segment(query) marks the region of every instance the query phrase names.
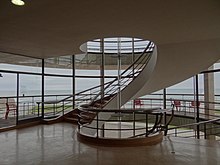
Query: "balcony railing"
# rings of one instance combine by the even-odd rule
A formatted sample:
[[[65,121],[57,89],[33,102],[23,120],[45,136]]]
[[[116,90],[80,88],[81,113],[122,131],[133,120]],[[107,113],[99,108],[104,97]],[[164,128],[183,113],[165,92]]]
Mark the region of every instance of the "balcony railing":
[[[180,123],[171,123],[168,133],[170,136],[191,137],[197,137],[197,126],[185,127],[181,128],[177,126],[196,123],[196,114],[197,110],[195,106],[192,94],[168,94],[167,97],[166,104],[167,108],[171,108],[171,104],[176,100],[180,101],[180,104],[174,106],[174,121],[177,117],[178,120],[183,119],[188,119],[191,121],[187,121]],[[20,102],[18,103],[19,107],[18,119],[20,120],[28,118],[33,118],[41,116],[41,106],[38,111],[38,106],[37,102],[41,100],[41,95],[35,95],[33,96],[20,96],[19,99]],[[57,115],[61,115],[65,112],[69,111],[72,107],[72,99],[68,100],[68,99],[64,102],[59,102],[60,99],[68,97],[70,95],[44,95],[51,104],[45,104],[45,116],[52,117]],[[200,123],[205,121],[218,119],[220,116],[220,104],[219,100],[220,96],[218,95],[215,96],[215,102],[207,102],[203,101],[203,95],[200,95],[199,116]],[[132,110],[136,112],[136,110],[140,109],[154,108],[158,107],[162,108],[164,102],[162,94],[153,95],[148,95],[147,98],[140,98],[134,102],[134,100],[130,101],[121,108]],[[10,104],[17,106],[16,97],[5,97],[0,99],[1,102],[0,107],[1,128],[2,127],[8,126],[17,124],[15,123],[17,115],[15,109],[9,112],[8,119],[5,119],[6,109],[5,103],[7,102]],[[220,135],[220,131],[219,120],[214,122],[206,123],[201,123],[199,130],[200,138],[206,138],[212,135],[216,137],[217,140]],[[211,108],[207,109],[205,104],[209,104]],[[136,126],[139,125],[137,124],[142,121],[136,121]],[[109,124],[116,124],[113,121],[113,123],[109,122]],[[80,103],[80,98],[78,98],[78,103]],[[10,119],[13,122],[9,122]],[[151,123],[148,124],[151,126]],[[6,121],[6,125],[4,124]],[[169,115],[169,113],[166,114]]]

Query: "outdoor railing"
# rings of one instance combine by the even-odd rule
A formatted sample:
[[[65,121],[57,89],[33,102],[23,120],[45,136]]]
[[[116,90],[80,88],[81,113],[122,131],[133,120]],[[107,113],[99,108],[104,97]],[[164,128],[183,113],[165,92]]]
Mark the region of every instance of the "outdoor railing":
[[[193,137],[198,138],[199,135],[202,139],[202,137],[205,139],[211,135],[215,136],[215,139],[219,139],[220,133],[220,124],[218,120],[219,117],[220,119],[220,104],[218,101],[212,102],[199,101],[199,105],[197,110],[197,107],[196,102],[192,99],[193,100],[187,99],[179,99],[178,94],[175,98],[175,94],[171,95],[174,98],[166,99],[166,107],[170,108],[172,103],[174,106],[174,118],[169,130],[169,135],[171,136],[186,137]],[[159,107],[157,106],[163,107],[164,105],[164,100],[161,98],[151,98],[149,97],[153,95],[148,95],[148,98],[140,98],[137,100],[133,100],[129,102],[122,107],[127,108],[150,108]],[[197,123],[201,124],[200,128],[197,128]],[[201,99],[204,95],[200,95]],[[195,127],[189,125],[196,125]],[[181,125],[184,123],[183,128]],[[189,96],[193,96],[190,93]],[[188,95],[183,95],[186,96]],[[176,101],[176,106],[175,104]],[[209,121],[211,122],[206,122]]]
[[[63,94],[64,95],[45,95],[46,100],[50,100],[47,105],[45,101],[45,112],[46,116],[57,116],[58,112],[62,115],[63,112],[59,111],[67,111],[71,109],[72,101],[72,96]],[[166,100],[166,107],[169,108],[171,107],[171,103],[175,100],[179,100],[181,102],[181,105],[177,107],[174,107],[174,113],[183,116],[188,117],[195,118],[195,113],[196,111],[195,106],[192,106],[193,99],[190,100],[189,97],[193,98],[192,94],[172,94],[168,95],[170,98]],[[20,96],[19,99],[20,100],[19,104],[19,114],[18,119],[23,119],[31,117],[36,117],[41,116],[41,105],[39,105],[39,111],[38,109],[38,105],[36,102],[41,99],[41,95],[35,95],[33,96]],[[146,108],[163,107],[163,100],[162,95],[157,95],[157,98],[153,98],[155,95],[148,95],[148,98],[139,98],[140,101],[136,102],[134,101],[130,101],[122,107],[127,108],[133,109],[132,108],[138,109],[136,108]],[[220,102],[217,101],[213,102],[208,102],[200,101],[199,112],[201,119],[205,117],[210,119],[215,118],[220,116]],[[86,102],[89,103],[89,101],[94,95],[91,94],[89,90],[86,92],[79,93],[75,98],[76,100],[76,106]],[[0,114],[2,119],[5,119],[6,107],[5,102],[2,101],[0,107]],[[8,103],[17,106],[16,97],[3,97],[5,98],[0,98],[0,100],[8,100]],[[8,117],[11,118],[15,118],[17,114],[14,109],[13,111],[9,112]],[[205,109],[205,104],[213,105],[215,108]],[[180,96],[187,99],[179,99]],[[59,98],[63,97],[64,99],[60,101]],[[203,99],[203,94],[199,96]],[[214,97],[219,98],[219,94]],[[207,116],[207,110],[210,113]],[[9,100],[13,98],[13,101]],[[65,98],[69,97],[69,99]]]
[[[7,116],[7,118],[14,118],[15,121],[17,114],[17,107],[18,109],[18,120],[28,118],[38,117],[41,116],[41,110],[38,109],[38,102],[40,102],[42,98],[42,96],[40,95],[34,95],[26,96],[22,95],[17,98],[16,96],[4,97],[0,97],[0,117],[1,119],[5,119],[6,117],[6,113],[9,109],[9,112]],[[65,98],[70,95],[64,94],[59,94],[57,95],[46,95],[44,96],[45,100],[60,100],[61,98]],[[17,104],[17,100],[18,98],[19,102]],[[7,103],[9,107],[7,109],[7,105],[6,105]]]
[[[220,126],[218,118],[220,117],[220,108],[219,110],[220,102],[208,102],[200,101],[199,111],[200,119],[200,125],[199,132],[198,134],[197,123],[195,123],[196,115],[196,109],[191,105],[194,100],[184,99],[179,99],[179,94],[172,94],[172,98],[166,99],[166,106],[171,109],[171,105],[176,99],[182,103],[178,107],[178,108],[174,106],[174,122],[177,115],[183,119],[191,118],[191,123],[182,125],[180,124],[175,124],[171,123],[167,130],[168,130],[168,135],[172,136],[190,138],[197,138],[199,134],[200,138],[208,138],[213,137],[218,140],[220,136]],[[111,119],[112,121],[107,121],[105,128],[98,126],[98,136],[102,137],[102,136],[106,137],[109,132],[120,135],[122,137],[129,132],[130,137],[140,134],[146,135],[145,126],[146,119],[144,118],[146,114],[142,114],[142,118],[140,118],[142,112],[137,112],[141,109],[154,108],[159,107],[163,107],[163,98],[149,98],[150,97],[155,95],[148,95],[148,98],[143,98],[139,98],[137,102],[133,100],[122,106],[128,110],[133,110],[133,112],[128,112],[127,114],[123,112],[119,113],[115,113],[115,117],[114,114]],[[19,114],[18,119],[20,120],[31,117],[37,117],[41,115],[40,109],[38,110],[35,100],[41,99],[39,94],[34,96],[20,96],[20,98],[23,98],[23,102],[19,102]],[[72,106],[71,96],[65,95],[46,95],[48,100],[61,97],[70,97],[69,100],[65,99],[61,101],[53,101],[55,102],[49,101],[47,105],[45,101],[45,116],[56,116],[58,112],[62,114]],[[112,130],[108,127],[113,125],[117,125],[118,120],[114,119],[120,116],[118,114],[122,115],[121,117],[121,121],[124,126],[127,124],[130,128],[127,130],[125,130],[129,128],[125,128],[119,131],[123,134],[115,133],[120,130]],[[4,103],[1,103],[0,114],[2,119],[4,120],[6,109]],[[5,99],[9,101],[7,103],[17,105],[16,101],[16,97],[5,97],[0,99]],[[17,114],[14,110],[9,113],[8,119],[15,119]],[[205,109],[205,104],[215,105],[213,109]],[[185,98],[189,98],[190,94],[181,94],[181,97]],[[87,100],[81,100],[80,102],[80,97],[85,98],[79,95],[76,99],[78,99],[79,104]],[[148,129],[152,129],[152,120],[148,125]],[[87,97],[92,97],[90,93],[88,93]],[[131,118],[127,119],[126,116],[130,116]],[[10,102],[10,99],[14,99],[14,101]],[[24,100],[28,98],[29,102]],[[167,113],[168,117],[170,115],[168,111]],[[4,123],[0,125],[5,126]],[[206,114],[208,110],[209,114]],[[134,122],[134,119],[132,117],[136,118]],[[135,124],[135,130],[133,128]],[[200,96],[202,99],[203,95]],[[215,97],[219,97],[218,95]],[[12,123],[15,124],[15,122]]]
[[[172,102],[175,100],[179,100],[182,104],[178,106],[178,109],[183,112],[190,112],[188,111],[194,112],[194,108],[191,104],[195,101],[192,99],[188,99],[192,94],[172,94],[168,95],[173,97],[172,98],[166,99],[166,107],[170,107]],[[134,108],[133,104],[137,107],[148,107],[148,108],[157,106],[162,107],[163,107],[163,100],[162,95],[156,95],[160,97],[154,98],[150,96],[156,96],[151,94],[152,95],[148,95],[147,94],[148,98],[139,98],[136,100],[140,100],[139,104],[136,104],[133,102],[135,101],[130,101],[122,107],[129,108]],[[19,96],[19,101],[20,99],[19,106],[19,110],[21,111],[25,111],[31,113],[31,112],[36,113],[37,105],[38,100],[41,100],[41,95],[33,95],[31,96]],[[65,100],[70,101],[72,96],[73,95],[62,94],[58,94],[60,95],[45,95],[46,100],[45,102],[47,103],[52,102],[50,103],[56,104]],[[205,104],[215,105],[214,106],[214,108],[208,110],[215,112],[216,115],[220,114],[220,103],[219,101],[211,102],[199,101],[200,103],[200,113],[204,113],[205,108]],[[10,96],[12,97],[0,97],[0,100],[7,100],[0,103],[0,112],[2,118],[4,113],[5,113],[6,109],[5,103],[7,102],[16,106],[17,106],[16,97],[14,96]],[[79,96],[76,99],[76,105],[78,105],[85,101],[89,102],[89,101],[94,95],[89,92],[93,89],[91,89],[86,92],[80,92],[77,94],[75,94]],[[180,99],[179,98],[180,95],[182,97],[187,99]],[[219,95],[215,95],[216,98],[220,98],[220,96]],[[19,113],[23,114],[27,113],[21,112]],[[65,99],[58,99],[62,97]],[[203,94],[199,96],[203,97]],[[55,105],[56,108],[59,105]]]
[[[176,126],[170,126],[170,128],[168,128],[168,135],[171,136],[187,138],[207,139],[218,140],[220,140],[220,118],[216,118],[211,120],[203,121],[196,123],[187,124]]]

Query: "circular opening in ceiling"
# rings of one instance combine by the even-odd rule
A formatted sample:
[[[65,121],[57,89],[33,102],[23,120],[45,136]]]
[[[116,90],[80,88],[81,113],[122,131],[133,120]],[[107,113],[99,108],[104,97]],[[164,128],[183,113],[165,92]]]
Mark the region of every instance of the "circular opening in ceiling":
[[[110,37],[112,38],[97,39],[91,40],[93,41],[88,41],[80,46],[81,51],[89,53],[94,53],[98,54],[98,53],[113,54],[119,54],[117,53],[124,54],[135,53],[139,53],[143,52],[146,47],[150,41],[138,38],[124,37]]]

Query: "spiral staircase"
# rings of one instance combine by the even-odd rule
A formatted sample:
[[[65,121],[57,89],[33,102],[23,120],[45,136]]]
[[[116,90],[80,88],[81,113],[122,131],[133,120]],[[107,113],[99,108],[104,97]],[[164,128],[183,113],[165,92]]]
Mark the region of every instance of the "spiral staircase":
[[[152,114],[156,116],[155,118],[154,125],[149,129],[145,128],[146,132],[140,134],[140,137],[144,135],[144,139],[150,140],[150,143],[156,143],[152,139],[155,134],[156,142],[160,142],[163,135],[161,131],[166,129],[169,122],[162,125],[162,120],[164,111],[159,108],[154,109],[150,109],[144,110],[145,109],[135,110],[121,110],[121,107],[127,102],[132,99],[133,96],[138,94],[149,79],[153,71],[156,64],[157,56],[157,50],[155,44],[152,42],[148,42],[148,43],[144,50],[128,68],[123,71],[118,77],[104,84],[85,90],[58,102],[69,103],[75,100],[75,109],[67,113],[62,116],[62,120],[73,123],[78,125],[78,137],[83,141],[93,141],[98,142],[97,138],[105,141],[104,134],[100,139],[100,131],[103,126],[111,120],[112,116],[119,114],[130,113],[139,113],[145,115]],[[113,138],[115,143],[122,145],[125,142],[122,139],[127,141],[128,139],[132,140],[131,144],[139,145],[140,144],[147,143],[142,141],[141,141],[139,135],[135,133],[132,135],[125,138]],[[128,122],[136,122],[132,120]],[[146,121],[146,128],[147,126],[147,118]],[[140,141],[136,141],[138,138]],[[109,142],[103,142],[106,144]],[[133,142],[134,139],[136,142]]]
[[[157,55],[157,51],[156,47],[153,42],[149,42],[145,49],[137,59],[125,70],[115,79],[104,84],[102,87],[103,90],[101,92],[101,86],[97,86],[78,93],[74,96],[76,105],[78,105],[76,109],[64,115],[64,120],[73,123],[78,124],[78,134],[81,140],[86,138],[84,137],[97,137],[97,130],[92,128],[98,127],[102,127],[105,123],[109,119],[120,110],[120,107],[130,100],[133,96],[137,94],[149,79],[154,69],[156,63]],[[156,119],[154,126],[152,130],[155,130],[157,126],[161,123],[162,116],[160,116],[160,120]],[[61,101],[65,101],[72,98],[70,97],[69,97]],[[120,138],[120,144],[124,144],[123,143]],[[159,141],[161,141],[161,133],[160,136]],[[109,113],[105,113],[106,109]],[[98,118],[100,119],[97,125]],[[157,115],[162,113],[158,112]],[[151,131],[152,134],[155,131]]]
[[[82,111],[86,109],[91,109],[95,108],[104,109],[114,109],[119,108],[132,98],[144,85],[148,80],[154,68],[156,63],[157,55],[156,47],[153,42],[149,42],[148,44],[140,56],[125,70],[115,79],[104,84],[104,90],[102,91],[100,90],[101,86],[100,85],[86,90],[78,93],[75,96],[76,103]],[[85,110],[85,112],[81,112],[85,118],[81,120],[85,122],[87,117],[93,116],[93,114],[89,114]],[[72,122],[78,118],[75,111],[72,115]],[[64,101],[69,99],[72,97],[67,97]],[[71,121],[70,116],[66,119]]]

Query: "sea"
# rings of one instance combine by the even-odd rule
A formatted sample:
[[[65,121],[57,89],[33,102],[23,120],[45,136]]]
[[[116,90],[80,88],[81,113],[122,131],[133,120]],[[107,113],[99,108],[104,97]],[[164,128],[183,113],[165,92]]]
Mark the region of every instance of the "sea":
[[[175,89],[169,88],[166,90],[167,98],[184,99],[188,100],[189,99],[193,99],[194,97],[194,93],[195,93],[194,89]],[[72,88],[64,90],[55,89],[53,90],[45,90],[45,95],[64,95],[59,97],[61,98],[66,97],[66,95],[72,95]],[[41,90],[27,90],[23,91],[20,91],[19,94],[21,96],[41,96]],[[16,90],[0,90],[0,98],[9,97],[16,97],[17,93]],[[163,98],[163,90],[159,90],[161,91],[157,91],[149,95],[141,96],[144,98]],[[215,89],[214,92],[216,101],[220,101],[220,89]],[[83,88],[80,88],[76,89],[76,93],[83,91],[83,90],[91,88],[91,86],[86,87],[85,83],[83,86]],[[202,101],[203,99],[204,90],[202,89],[199,90],[200,98]]]

